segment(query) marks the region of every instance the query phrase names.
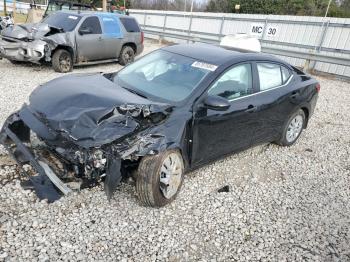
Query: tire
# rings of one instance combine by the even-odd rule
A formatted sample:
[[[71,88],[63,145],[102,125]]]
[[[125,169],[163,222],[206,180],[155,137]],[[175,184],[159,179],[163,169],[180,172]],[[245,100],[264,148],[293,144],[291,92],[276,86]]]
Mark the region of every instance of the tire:
[[[8,59],[8,61],[14,65],[24,64],[22,63],[24,62],[15,60]]]
[[[67,50],[63,49],[58,49],[58,50],[54,52],[52,59],[52,64],[53,68],[56,72],[65,73],[69,72],[73,70],[73,63],[72,56]]]
[[[155,207],[162,207],[172,202],[178,194],[182,186],[184,175],[184,168],[183,159],[178,150],[169,150],[156,155],[143,157],[139,165],[136,180],[136,192],[141,203],[146,206]],[[166,173],[173,173],[171,182],[168,183],[173,186],[165,186],[164,180],[165,182],[168,176],[163,172],[172,169],[172,161],[177,170],[174,174],[171,170]],[[171,167],[166,168],[167,164]],[[172,159],[171,163],[168,159]]]
[[[300,109],[294,113],[290,116],[283,129],[283,132],[281,138],[276,143],[282,146],[289,146],[293,144],[297,141],[306,125],[306,117],[304,111]]]
[[[124,46],[121,51],[118,59],[119,63],[120,64],[124,66],[129,64],[133,62],[134,62],[135,57],[135,53],[134,49],[130,46]]]

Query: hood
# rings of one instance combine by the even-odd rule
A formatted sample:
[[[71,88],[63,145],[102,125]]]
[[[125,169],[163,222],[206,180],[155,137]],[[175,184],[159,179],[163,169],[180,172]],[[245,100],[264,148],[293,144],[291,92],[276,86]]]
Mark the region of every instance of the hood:
[[[16,25],[9,27],[8,27],[1,32],[1,35],[5,37],[9,37],[21,40],[30,40],[39,39],[49,34],[51,30],[53,30],[57,32],[60,31],[48,25],[49,24],[39,23],[35,24],[31,23],[27,23],[29,24]]]
[[[120,87],[100,74],[80,74],[65,76],[51,81],[41,86],[34,90],[30,97],[29,110],[35,115],[52,130],[69,138],[77,144],[83,147],[100,146],[131,135],[140,130],[142,130],[155,124],[164,119],[171,111],[171,107],[166,104],[153,102],[130,92],[125,89]],[[32,126],[28,125],[35,131],[37,131]]]

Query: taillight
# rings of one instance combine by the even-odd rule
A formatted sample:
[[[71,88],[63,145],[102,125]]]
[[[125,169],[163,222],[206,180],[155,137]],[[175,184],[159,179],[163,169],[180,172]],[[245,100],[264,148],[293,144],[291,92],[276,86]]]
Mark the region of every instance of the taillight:
[[[144,42],[144,32],[141,32],[141,44],[145,43]]]
[[[320,89],[321,87],[319,83],[317,83],[316,86],[316,91],[319,92],[320,92]]]

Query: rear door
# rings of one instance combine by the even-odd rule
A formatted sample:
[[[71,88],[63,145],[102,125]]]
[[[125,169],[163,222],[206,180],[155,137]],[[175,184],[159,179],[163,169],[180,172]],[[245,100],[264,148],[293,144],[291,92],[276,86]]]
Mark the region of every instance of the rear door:
[[[115,15],[110,14],[112,15],[105,15],[101,16],[102,23],[103,27],[103,36],[104,46],[103,55],[105,59],[111,59],[118,58],[123,44],[123,34],[118,17]]]
[[[140,48],[140,45],[142,45],[142,41],[141,30],[138,23],[137,23],[136,19],[135,19],[131,17],[120,17],[120,20],[124,27],[126,32],[125,33],[125,37],[124,35],[125,42],[131,42],[136,44],[137,48]]]
[[[255,66],[259,81],[259,91],[256,95],[258,99],[256,100],[257,106],[257,119],[259,123],[254,131],[252,144],[264,143],[273,141],[279,138],[286,120],[297,104],[296,102],[300,93],[297,89],[293,88],[292,73],[287,67],[281,64],[270,61],[256,61]]]
[[[102,34],[102,30],[99,18],[96,16],[90,16],[85,18],[82,22],[76,34],[77,50],[78,58],[78,62],[85,62],[90,61],[99,60],[104,58],[103,53],[104,47],[105,49]]]

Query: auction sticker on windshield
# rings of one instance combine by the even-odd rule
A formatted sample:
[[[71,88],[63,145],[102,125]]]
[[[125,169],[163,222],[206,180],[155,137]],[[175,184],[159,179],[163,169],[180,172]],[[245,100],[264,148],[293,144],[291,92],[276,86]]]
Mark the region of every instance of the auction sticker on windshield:
[[[67,17],[70,19],[77,20],[79,18],[77,16],[73,16],[71,15]]]
[[[194,67],[207,70],[212,71],[212,72],[216,70],[218,66],[211,64],[203,62],[201,62],[197,61],[193,63],[192,66],[193,67]]]

